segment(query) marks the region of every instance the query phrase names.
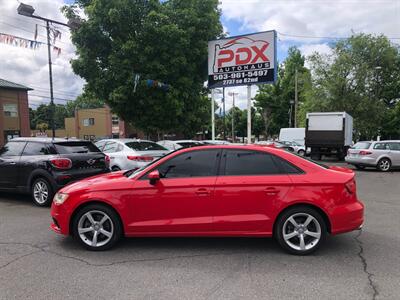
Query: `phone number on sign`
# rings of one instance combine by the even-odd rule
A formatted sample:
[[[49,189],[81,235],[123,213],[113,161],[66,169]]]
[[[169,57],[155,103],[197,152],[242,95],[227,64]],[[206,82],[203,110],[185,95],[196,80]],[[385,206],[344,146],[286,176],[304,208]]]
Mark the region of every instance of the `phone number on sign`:
[[[215,81],[216,80],[222,80],[233,79],[248,78],[255,77],[266,76],[268,72],[268,70],[256,70],[258,71],[239,72],[235,73],[231,73],[219,74],[213,75]]]

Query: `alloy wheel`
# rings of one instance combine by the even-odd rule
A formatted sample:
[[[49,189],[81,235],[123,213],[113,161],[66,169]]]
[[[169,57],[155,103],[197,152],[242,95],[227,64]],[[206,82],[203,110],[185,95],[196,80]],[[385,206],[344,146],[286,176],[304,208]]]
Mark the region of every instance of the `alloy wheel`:
[[[283,239],[286,244],[291,248],[297,251],[306,251],[310,250],[316,246],[319,242],[321,238],[321,226],[317,219],[313,216],[307,213],[297,213],[290,216],[285,222],[282,229]]]
[[[47,202],[47,201],[49,197],[49,190],[47,184],[47,183],[42,180],[37,180],[33,187],[33,195],[34,199],[38,204],[42,205]]]
[[[114,225],[112,219],[105,212],[97,210],[91,210],[82,215],[79,220],[78,225],[78,233],[81,240],[87,245],[94,248],[103,246],[110,242],[114,234]]]
[[[391,165],[389,160],[387,159],[384,159],[380,160],[379,164],[379,168],[380,170],[385,172],[389,170]]]

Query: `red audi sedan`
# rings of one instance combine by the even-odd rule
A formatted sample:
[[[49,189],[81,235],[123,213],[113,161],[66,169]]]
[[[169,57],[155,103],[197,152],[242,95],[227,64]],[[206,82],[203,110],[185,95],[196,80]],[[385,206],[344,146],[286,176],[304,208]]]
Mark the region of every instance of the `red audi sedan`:
[[[139,170],[121,171],[89,178],[66,186],[55,195],[51,211],[53,222],[51,227],[55,232],[73,236],[81,244],[90,250],[104,250],[110,248],[122,237],[185,237],[189,236],[238,237],[275,237],[281,246],[290,253],[304,255],[315,251],[323,242],[328,234],[337,234],[359,229],[363,223],[364,205],[357,199],[355,174],[347,168],[322,166],[290,153],[278,149],[253,145],[221,145],[190,148],[173,152]]]

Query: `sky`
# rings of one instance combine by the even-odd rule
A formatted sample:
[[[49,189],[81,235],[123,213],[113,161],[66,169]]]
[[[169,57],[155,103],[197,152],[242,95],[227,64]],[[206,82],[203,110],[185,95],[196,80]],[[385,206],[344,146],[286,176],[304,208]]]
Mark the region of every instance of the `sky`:
[[[306,57],[316,51],[322,53],[329,53],[331,45],[339,38],[347,37],[354,33],[384,34],[392,39],[391,42],[400,44],[400,0],[221,0],[220,5],[222,16],[221,20],[225,31],[231,36],[275,29],[278,33],[277,52],[277,58],[280,63],[285,59],[289,46],[297,46]],[[31,108],[36,108],[39,104],[49,102],[49,82],[46,45],[41,45],[39,49],[20,48],[0,43],[0,78],[26,85],[35,89],[29,93],[29,100]],[[71,42],[68,28],[58,27],[62,34],[53,44],[62,50],[59,55],[52,50],[53,66],[53,75],[55,98],[56,103],[65,104],[68,100],[73,100],[80,94],[85,83],[83,79],[73,73],[69,61],[75,57],[75,49]],[[34,39],[35,26],[38,25],[38,36],[37,40],[45,42],[46,36],[46,31],[41,21],[17,15],[18,0],[0,0],[0,33],[10,34],[29,39]],[[67,21],[60,11],[60,7],[72,0],[27,0],[23,3],[33,5],[36,14],[66,23]],[[226,107],[227,111],[232,105],[232,99],[228,94],[230,90],[240,93],[235,98],[236,105],[242,108],[246,108],[246,87],[226,88]],[[252,97],[257,93],[257,86],[252,87]]]

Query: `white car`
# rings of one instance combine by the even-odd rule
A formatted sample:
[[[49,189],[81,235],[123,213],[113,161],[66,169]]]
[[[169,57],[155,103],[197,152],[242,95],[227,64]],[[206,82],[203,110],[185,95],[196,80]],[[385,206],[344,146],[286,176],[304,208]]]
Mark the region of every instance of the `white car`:
[[[301,156],[303,156],[307,153],[306,152],[305,146],[302,145],[294,141],[279,141],[279,143],[283,144],[292,148],[293,148],[294,151],[293,152]]]
[[[112,171],[127,170],[140,168],[161,157],[170,152],[169,150],[154,142],[146,140],[132,139],[105,139],[97,142],[95,144],[101,151],[109,156],[110,160],[110,168]]]
[[[232,144],[228,141],[224,140],[202,140],[201,142],[207,145],[207,144],[210,145],[225,145]]]
[[[161,140],[163,141],[159,141],[156,143],[168,149],[173,151],[182,148],[187,148],[204,145],[201,141],[193,140],[178,140],[174,141],[170,140]]]

